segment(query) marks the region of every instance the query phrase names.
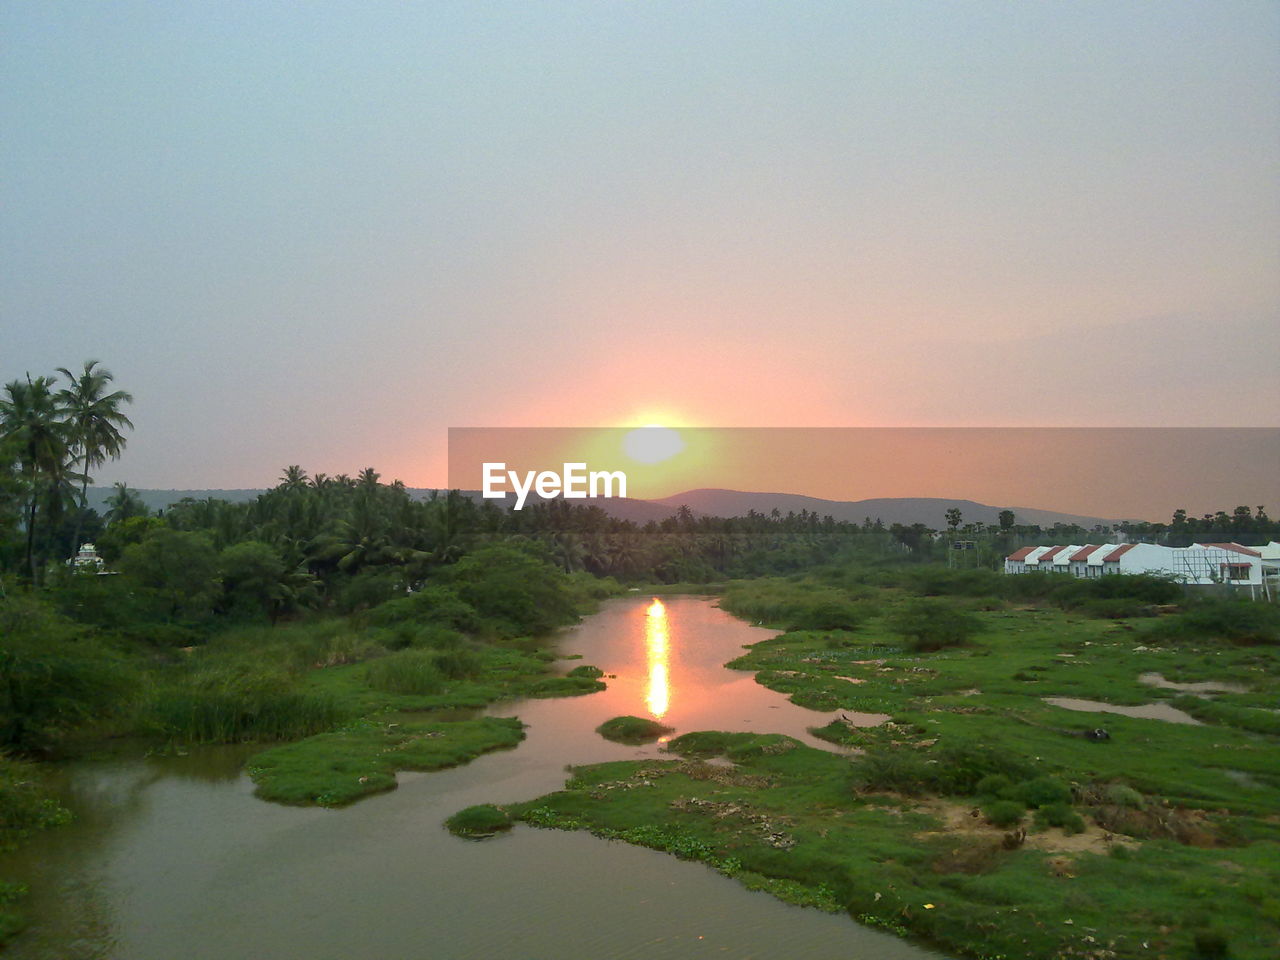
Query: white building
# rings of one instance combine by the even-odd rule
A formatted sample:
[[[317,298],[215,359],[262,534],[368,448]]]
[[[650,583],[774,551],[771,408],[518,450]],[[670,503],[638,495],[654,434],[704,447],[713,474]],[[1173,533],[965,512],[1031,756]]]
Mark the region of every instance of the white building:
[[[1273,542],[1265,547],[1253,548],[1234,543],[1199,543],[1186,547],[1171,547],[1147,543],[1024,547],[1005,558],[1004,573],[1055,572],[1082,578],[1092,578],[1112,574],[1145,574],[1169,577],[1183,583],[1198,585],[1223,584],[1250,589],[1251,595],[1260,590],[1269,597],[1280,580],[1280,543]]]

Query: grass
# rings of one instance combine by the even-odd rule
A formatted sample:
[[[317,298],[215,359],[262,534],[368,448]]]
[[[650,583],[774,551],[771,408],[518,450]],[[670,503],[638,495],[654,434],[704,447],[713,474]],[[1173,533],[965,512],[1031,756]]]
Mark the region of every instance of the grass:
[[[606,721],[596,728],[596,732],[606,739],[619,743],[635,745],[654,741],[671,732],[673,728],[668,727],[653,719],[630,716],[619,716]]]
[[[326,733],[264,751],[251,758],[246,768],[257,785],[257,795],[267,800],[300,805],[342,806],[371,794],[395,788],[397,770],[431,771],[463,764],[489,751],[514,747],[524,738],[523,725],[517,719],[487,717],[475,720],[400,723],[364,720],[339,731]]]
[[[491,837],[498,833],[511,829],[513,822],[506,810],[490,804],[482,804],[465,808],[447,819],[445,823],[446,828],[454,835],[470,839],[481,839]]]

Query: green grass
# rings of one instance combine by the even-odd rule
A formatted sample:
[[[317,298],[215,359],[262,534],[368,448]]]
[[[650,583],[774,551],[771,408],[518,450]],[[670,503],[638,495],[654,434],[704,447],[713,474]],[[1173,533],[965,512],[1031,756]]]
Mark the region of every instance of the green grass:
[[[513,824],[511,817],[502,808],[489,804],[483,804],[465,808],[447,819],[444,826],[456,836],[472,839],[482,839],[510,829]]]
[[[1195,932],[1213,922],[1230,931],[1232,956],[1244,960],[1268,959],[1280,928],[1276,842],[1204,850],[1164,840],[1147,841],[1123,859],[1089,852],[1070,856],[1068,876],[1056,867],[1054,855],[1028,846],[1006,851],[996,839],[958,842],[933,833],[940,824],[902,801],[857,792],[850,760],[783,739],[746,734],[700,733],[676,739],[671,746],[692,755],[735,757],[734,768],[717,767],[698,759],[616,762],[577,768],[563,790],[508,809],[516,818],[536,826],[584,830],[693,859],[789,901],[848,912],[861,922],[922,937],[958,954],[982,957],[1088,956],[1099,944],[1119,957],[1146,956],[1142,942],[1150,943],[1153,955],[1186,956]],[[1010,801],[1015,813],[1026,807]]]
[[[657,740],[662,736],[671,732],[673,728],[668,727],[653,719],[630,716],[619,716],[606,721],[596,728],[596,732],[606,739],[619,743],[636,745]]]
[[[488,751],[514,747],[524,738],[523,725],[517,719],[487,717],[476,720],[396,723],[365,720],[339,731],[326,733],[264,751],[251,758],[246,768],[257,785],[257,795],[265,799],[290,804],[332,806],[344,805],[365,796],[395,788],[397,770],[436,770],[463,764]]]

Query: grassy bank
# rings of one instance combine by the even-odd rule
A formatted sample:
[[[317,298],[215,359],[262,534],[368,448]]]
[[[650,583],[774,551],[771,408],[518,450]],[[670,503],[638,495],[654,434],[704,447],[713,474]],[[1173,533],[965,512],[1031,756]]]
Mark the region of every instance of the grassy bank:
[[[826,576],[731,585],[721,604],[734,612],[787,631],[752,648],[730,666],[755,671],[757,681],[814,709],[888,714],[890,721],[868,729],[837,720],[815,733],[857,751],[851,756],[811,749],[785,737],[711,732],[681,736],[669,745],[674,759],[577,767],[564,790],[509,809],[513,816],[535,826],[583,829],[697,860],[787,900],[850,913],[856,919],[970,956],[1044,958],[1230,957],[1255,960],[1277,956],[1280,925],[1280,755],[1272,710],[1280,698],[1280,656],[1265,612],[1148,602],[1144,597],[1081,597],[1078,588],[1019,583],[1031,596],[996,596],[986,575],[959,587],[947,573],[914,572],[886,583]],[[1066,709],[1048,698],[1071,698],[1121,706],[1153,704],[1180,708],[1199,725]],[[1232,684],[1233,690],[1202,698],[1149,683],[1154,674],[1170,682]],[[1213,624],[1246,620],[1249,628],[1232,633]],[[1140,606],[1137,616],[1114,616],[1132,600]]]

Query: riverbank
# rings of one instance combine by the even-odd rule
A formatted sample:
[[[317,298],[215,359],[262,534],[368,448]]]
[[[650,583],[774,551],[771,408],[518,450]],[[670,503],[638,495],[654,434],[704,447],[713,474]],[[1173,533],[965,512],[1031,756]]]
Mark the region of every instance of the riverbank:
[[[1223,957],[1270,960],[1280,940],[1280,746],[1268,722],[1280,688],[1278,648],[1186,632],[1177,610],[1134,618],[1090,617],[1052,605],[960,596],[927,601],[973,620],[971,639],[926,653],[901,614],[921,601],[898,585],[845,587],[794,581],[760,581],[730,590],[722,605],[756,618],[774,609],[779,628],[808,619],[845,623],[846,629],[795,629],[759,643],[730,664],[808,708],[891,715],[881,726],[860,727],[837,720],[813,732],[860,753],[851,758],[814,749],[789,738],[736,733],[685,734],[668,745],[673,758],[578,766],[562,790],[507,808],[514,817],[534,826],[584,830],[697,860],[781,899],[847,912],[857,920],[975,957]],[[1178,723],[1089,711],[1095,705],[1186,704],[1184,692],[1149,683],[1153,672],[1178,682],[1232,684]],[[1050,698],[1068,698],[1080,711],[1052,704]]]

